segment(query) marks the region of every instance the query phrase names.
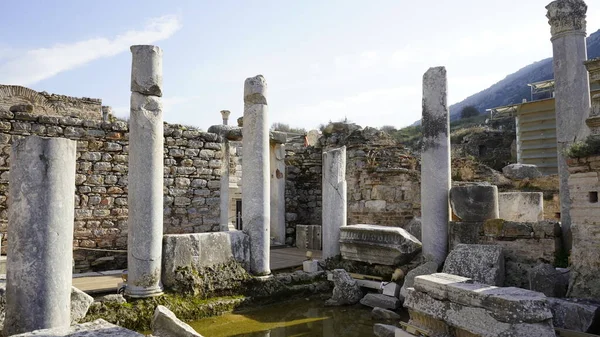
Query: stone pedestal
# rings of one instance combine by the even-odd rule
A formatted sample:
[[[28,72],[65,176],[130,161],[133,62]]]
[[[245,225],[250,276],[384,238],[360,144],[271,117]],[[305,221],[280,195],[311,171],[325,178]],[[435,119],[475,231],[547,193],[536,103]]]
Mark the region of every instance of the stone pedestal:
[[[496,219],[499,217],[498,194],[497,186],[491,185],[469,185],[465,186],[456,186],[450,189],[450,201],[452,208],[453,215],[459,218],[463,221],[474,222],[484,221],[490,219]]]
[[[543,197],[543,192],[507,192],[503,193],[498,193],[498,198],[499,218],[509,221],[526,222],[537,222],[543,220],[543,212],[544,208]]]
[[[162,105],[162,50],[155,46],[142,45],[130,47],[133,57],[132,65],[129,147],[128,195],[129,216],[128,221],[128,278],[126,295],[133,297],[148,297],[162,294],[161,273],[162,240],[163,230],[163,146],[164,148]]]
[[[346,226],[347,222],[347,198],[346,169],[346,146],[328,151],[323,151],[322,170],[323,173],[322,178],[322,244],[322,257],[324,260],[340,254],[340,228]]]
[[[423,77],[423,108],[422,117],[423,145],[421,169],[421,191],[422,237],[424,255],[432,258],[438,265],[442,265],[446,257],[448,249],[447,245],[449,213],[449,192],[451,183],[449,117],[447,102],[447,84],[446,71],[444,67],[436,67],[428,70]]]
[[[72,275],[72,252],[74,221],[76,142],[66,139],[31,136],[13,142],[10,165],[8,219],[7,275],[6,294],[6,317],[4,323],[4,334],[9,335],[47,328],[66,327],[70,326],[70,311]]]
[[[558,0],[550,3],[546,8],[552,35],[553,55],[553,64],[555,80],[555,99],[556,121],[558,167],[560,191],[561,217],[561,224],[565,246],[568,251],[571,247],[571,236],[570,232],[571,220],[570,212],[571,204],[568,182],[569,173],[566,161],[565,151],[573,142],[582,140],[590,133],[585,123],[590,107],[590,91],[588,74],[583,62],[587,59],[586,42],[586,19],[587,6],[583,0]]]
[[[244,169],[242,177],[242,213],[244,229],[249,235],[251,248],[250,271],[256,275],[267,275],[271,274],[270,267],[270,191],[269,166],[269,142],[267,92],[267,84],[262,74],[246,80],[244,86],[243,147],[243,165]]]

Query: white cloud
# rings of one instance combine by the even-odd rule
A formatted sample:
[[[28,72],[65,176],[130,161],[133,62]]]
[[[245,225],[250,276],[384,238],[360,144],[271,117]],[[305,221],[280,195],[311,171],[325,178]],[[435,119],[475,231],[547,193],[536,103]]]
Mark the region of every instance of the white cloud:
[[[0,65],[0,77],[3,83],[9,84],[30,85],[68,70],[81,66],[97,59],[116,55],[129,49],[132,44],[149,44],[169,38],[182,27],[179,17],[171,15],[150,19],[142,30],[130,30],[111,39],[102,37],[85,40],[67,44],[57,44],[48,48],[40,48],[14,54]],[[0,60],[2,55],[0,51]]]
[[[403,86],[390,88],[381,88],[357,93],[353,95],[330,100],[325,100],[312,105],[293,106],[288,110],[279,108],[283,113],[279,116],[291,125],[309,128],[317,127],[316,123],[325,123],[329,120],[336,121],[346,119],[363,126],[371,126],[394,125],[399,126],[412,123],[415,119],[408,111],[414,111],[415,107],[406,106],[406,102],[415,102],[417,110],[420,105],[421,88],[413,86]]]

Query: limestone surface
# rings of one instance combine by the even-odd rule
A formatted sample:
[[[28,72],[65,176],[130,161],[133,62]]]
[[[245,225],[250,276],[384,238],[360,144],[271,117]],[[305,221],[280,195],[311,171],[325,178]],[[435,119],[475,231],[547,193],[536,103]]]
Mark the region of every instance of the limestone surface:
[[[528,273],[529,289],[535,291],[540,292],[549,297],[559,297],[557,298],[565,297],[569,283],[569,269],[558,269],[549,264],[542,263],[530,269]]]
[[[324,303],[329,306],[350,305],[358,303],[363,298],[364,294],[354,279],[343,269],[336,269],[332,271],[334,286],[332,297]]]
[[[162,51],[159,47],[150,45],[136,45],[131,47],[132,57],[131,91],[146,95],[158,96],[162,96],[162,84],[163,80],[162,69]]]
[[[72,277],[72,250],[74,225],[74,211],[76,142],[65,139],[31,136],[13,141],[10,164],[8,217],[8,230],[11,234],[8,238],[6,288],[6,314],[4,333],[8,335],[39,329],[66,326],[70,325],[70,304]]]
[[[478,245],[458,244],[455,248],[448,256],[443,268],[443,273],[453,274],[471,278],[476,281],[486,284],[500,286],[504,285],[505,271],[505,260],[502,247],[495,245]]]
[[[322,213],[323,259],[327,259],[339,255],[341,249],[340,244],[341,230],[347,226],[347,193],[346,170],[346,147],[344,146],[339,148],[328,151],[323,151],[322,158],[323,163],[322,174]]]
[[[402,228],[363,224],[346,226],[340,228],[340,248],[343,259],[386,265],[399,265],[410,262],[415,255],[421,251],[421,242]]]
[[[542,173],[538,169],[536,165],[530,164],[511,164],[502,168],[502,173],[507,177],[511,179],[519,179],[517,180],[526,179],[532,179],[537,178],[542,176]]]
[[[526,222],[535,222],[543,220],[544,205],[542,192],[506,192],[498,194],[499,218],[509,221]]]
[[[190,326],[177,318],[175,314],[167,308],[161,305],[156,307],[152,323],[152,332],[154,336],[159,337],[203,337],[198,333]]]
[[[270,245],[270,187],[269,130],[267,96],[267,85],[263,75],[246,79],[244,86],[243,146],[244,170],[242,177],[242,214],[244,229],[248,234],[250,239],[250,271],[256,275],[267,275],[271,274],[269,249]]]
[[[399,299],[403,302],[407,293],[407,289],[413,287],[415,277],[423,275],[427,275],[432,274],[437,272],[438,267],[437,263],[431,261],[423,264],[408,272],[404,278],[404,282],[400,291]]]
[[[371,314],[372,318],[376,320],[400,320],[400,315],[399,315],[395,312],[387,309],[376,307],[372,310]]]
[[[373,330],[375,336],[380,337],[394,337],[395,335],[396,327],[397,326],[378,323],[376,323]]]
[[[241,231],[226,231],[228,232],[180,234],[165,235],[163,241],[163,268],[162,281],[165,287],[174,287],[177,283],[177,271],[183,268],[198,269],[227,263],[233,260],[240,263],[244,266],[248,266],[250,258],[250,245],[248,235]]]
[[[126,290],[127,296],[138,297],[146,297],[161,294],[163,289],[160,282],[163,226],[163,211],[164,145],[163,130],[162,103],[160,97],[147,95],[132,91],[131,97],[128,169],[128,284]],[[144,56],[134,52],[134,64],[135,58]],[[134,68],[132,74],[137,73]]]
[[[574,142],[585,140],[591,131],[585,124],[590,111],[590,86],[588,72],[583,62],[587,60],[586,43],[586,18],[587,6],[583,0],[556,0],[546,6],[548,22],[551,28],[551,37],[553,52],[553,68],[555,84],[555,96],[557,154],[559,182],[561,228],[563,232],[563,240],[566,252],[571,250],[571,198],[569,186],[569,174],[566,151]]]
[[[86,315],[89,308],[94,301],[93,297],[76,288],[77,287],[72,287],[71,292],[71,324],[75,324],[79,322]]]
[[[371,307],[375,308],[377,307],[386,309],[395,310],[399,308],[401,304],[398,298],[382,294],[370,293],[363,297],[360,301],[361,304]]]
[[[118,326],[110,323],[102,319],[99,319],[94,321],[75,325],[68,327],[56,328],[37,330],[25,333],[13,335],[15,337],[31,337],[35,336],[56,337],[103,337],[107,336],[118,337],[143,337],[144,335]]]
[[[296,247],[304,249],[318,250],[322,250],[322,238],[321,236],[322,226],[314,225],[296,225]]]
[[[448,195],[451,183],[449,116],[447,101],[447,76],[445,67],[435,67],[428,70],[423,77],[423,101],[422,118],[423,140],[423,151],[421,155],[421,201],[423,252],[425,256],[431,256],[435,262],[441,265],[445,259],[447,254],[448,230],[447,225],[450,218],[448,202]]]
[[[499,217],[498,202],[498,193],[497,186],[489,185],[468,185],[466,186],[454,186],[450,191],[450,201],[453,213],[463,221],[469,222],[484,221],[490,219],[496,219]]]
[[[408,289],[404,306],[409,309],[412,323],[425,329],[431,329],[439,331],[441,326],[445,325],[459,329],[478,336],[496,336],[527,337],[531,336],[546,337],[554,337],[554,330],[551,322],[552,314],[547,306],[546,298],[543,294],[518,288],[504,288],[474,283],[469,279],[446,274],[434,274],[425,276],[420,276],[415,279],[415,287]]]
[[[553,323],[555,327],[583,332],[598,333],[600,332],[600,303],[588,300],[572,299],[561,299],[549,297],[547,300],[553,315]]]

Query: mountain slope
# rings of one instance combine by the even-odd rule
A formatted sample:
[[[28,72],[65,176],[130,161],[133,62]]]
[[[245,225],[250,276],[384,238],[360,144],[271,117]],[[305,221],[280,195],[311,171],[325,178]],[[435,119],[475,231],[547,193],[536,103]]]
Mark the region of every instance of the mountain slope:
[[[484,90],[471,96],[460,102],[449,107],[450,111],[451,121],[460,118],[460,111],[466,106],[473,105],[482,113],[487,109],[502,106],[519,103],[525,98],[530,101],[530,89],[526,84],[547,80],[553,78],[553,71],[552,58],[548,58],[529,65],[508,76],[504,79]],[[588,59],[600,57],[600,29],[587,38]]]

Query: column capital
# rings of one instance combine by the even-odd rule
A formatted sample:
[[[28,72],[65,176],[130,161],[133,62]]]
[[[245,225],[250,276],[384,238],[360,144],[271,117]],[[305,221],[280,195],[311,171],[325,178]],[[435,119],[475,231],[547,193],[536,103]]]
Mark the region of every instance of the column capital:
[[[594,93],[591,98],[591,106],[590,111],[589,118],[587,118],[586,123],[590,128],[592,134],[596,135],[600,135],[600,93]],[[600,58],[596,58],[583,62],[589,72],[590,84],[596,83],[600,84]]]
[[[600,57],[598,58],[597,58],[585,61],[584,64],[586,67],[589,73],[590,83],[594,83],[598,82],[600,85]]]
[[[221,110],[220,112],[222,117],[223,123],[223,125],[228,125],[228,119],[230,115],[230,111],[228,110]]]
[[[587,4],[582,0],[556,0],[546,6],[548,21],[551,27],[551,32],[553,38],[562,33],[575,32],[586,33],[586,20]]]

